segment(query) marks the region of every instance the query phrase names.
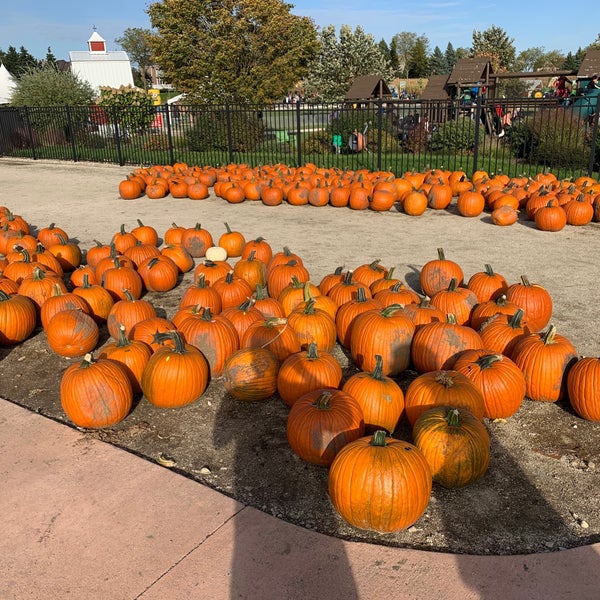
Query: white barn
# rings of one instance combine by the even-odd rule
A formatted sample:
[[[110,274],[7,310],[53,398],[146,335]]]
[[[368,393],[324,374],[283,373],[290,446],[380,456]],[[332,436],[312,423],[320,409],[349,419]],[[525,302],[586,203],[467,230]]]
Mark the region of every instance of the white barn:
[[[0,104],[7,104],[10,102],[15,85],[15,79],[2,63],[0,63]]]
[[[82,80],[87,82],[99,93],[100,86],[107,86],[115,88],[134,84],[130,61],[125,51],[107,51],[105,41],[95,30],[88,41],[88,51],[70,51],[69,54],[72,72]]]

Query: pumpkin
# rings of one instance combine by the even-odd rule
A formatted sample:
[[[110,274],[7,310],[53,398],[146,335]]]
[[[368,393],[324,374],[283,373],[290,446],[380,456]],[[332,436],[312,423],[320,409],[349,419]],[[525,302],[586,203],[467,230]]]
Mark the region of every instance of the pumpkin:
[[[497,314],[513,315],[519,308],[516,304],[507,300],[506,296],[502,294],[495,299],[482,302],[476,305],[471,312],[470,325],[474,330],[479,330],[486,321]]]
[[[375,300],[377,300],[385,307],[394,304],[408,305],[409,304],[418,304],[420,300],[419,294],[408,288],[403,282],[399,281],[391,287],[386,288],[374,293],[372,287],[371,290]]]
[[[459,325],[453,314],[447,314],[445,323],[435,321],[422,325],[415,329],[411,347],[411,361],[416,370],[421,373],[450,368],[456,354],[470,348],[484,348],[483,341],[476,331],[465,325]]]
[[[372,310],[364,312],[358,315],[353,322],[350,344],[350,353],[358,368],[364,371],[371,371],[375,369],[378,355],[382,358],[383,364],[382,368],[385,375],[397,375],[407,369],[410,363],[411,344],[415,330],[415,326],[411,319],[403,313],[402,306],[393,304],[379,310]]]
[[[240,258],[235,264],[233,268],[234,275],[243,279],[249,284],[253,292],[256,290],[257,285],[266,285],[266,266],[264,262],[255,258],[256,251],[252,250],[247,258]]]
[[[108,427],[117,423],[126,417],[132,407],[133,397],[131,385],[128,377],[121,365],[117,362],[101,358],[94,360],[91,354],[87,353],[81,362],[69,366],[62,375],[60,386],[60,399],[63,410],[69,419],[78,427],[91,428],[99,428]]]
[[[466,409],[441,406],[428,410],[418,418],[413,427],[413,443],[424,455],[431,469],[433,481],[447,488],[463,487],[476,481],[487,471],[490,460],[490,439],[485,425]]]
[[[408,421],[412,426],[423,413],[436,406],[448,406],[468,409],[472,413],[480,420],[484,419],[485,407],[482,391],[465,375],[455,370],[438,370],[421,374],[410,383],[405,394],[405,410]]]
[[[0,290],[0,346],[7,346],[16,344],[21,342],[28,338],[33,332],[36,326],[37,316],[36,306],[31,299],[23,295],[17,293],[9,294]]]
[[[205,357],[201,351],[195,347],[185,343],[180,333],[176,331],[171,331],[160,336],[160,342],[172,342],[164,344],[151,356],[143,370],[141,381],[141,387],[145,397],[152,404],[160,408],[178,408],[193,403],[205,392],[209,379],[209,366]]]
[[[47,324],[45,329],[48,344],[52,350],[60,356],[72,358],[82,356],[92,351],[96,346],[99,340],[99,329],[98,325],[91,316],[79,309],[65,309],[55,314]]]
[[[531,332],[524,322],[524,311],[520,308],[512,315],[507,315],[502,313],[498,313],[482,324],[479,331],[484,347],[493,351],[501,353],[509,357],[512,355],[512,351],[518,339]]]
[[[281,363],[290,355],[301,351],[300,343],[295,332],[288,324],[287,319],[275,317],[269,317],[263,322],[257,321],[249,326],[240,343],[240,347],[265,347],[271,350],[277,357]]]
[[[357,295],[358,289],[362,288],[366,297],[371,299],[372,295],[369,286],[357,281],[354,279],[352,270],[348,270],[342,279],[342,280],[335,284],[327,291],[327,295],[340,307],[345,303],[351,300],[356,299]]]
[[[225,363],[223,370],[223,382],[225,388],[235,399],[246,402],[254,402],[264,400],[274,395],[277,390],[277,379],[280,366],[280,362],[272,352],[265,348],[241,348],[229,356]]]
[[[231,307],[235,307],[247,301],[252,295],[252,290],[250,286],[245,280],[235,276],[233,270],[229,270],[225,276],[218,279],[212,283],[212,287],[219,295],[221,299],[221,304],[222,310]]]
[[[593,357],[583,357],[576,362],[569,371],[567,377],[567,390],[570,403],[574,411],[582,418],[596,422],[600,421],[600,359]]]
[[[113,267],[107,269],[102,273],[101,280],[101,284],[111,295],[115,301],[125,299],[125,294],[124,290],[128,290],[134,298],[139,299],[142,295],[144,284],[140,274],[136,271],[134,267],[125,266],[120,263],[118,257],[113,260]]]
[[[421,288],[422,292],[430,297],[440,290],[447,289],[453,277],[457,280],[457,286],[463,285],[464,275],[462,268],[455,262],[445,258],[445,254],[443,248],[438,248],[438,258],[427,262],[422,268],[419,275]]]
[[[47,298],[40,308],[40,319],[43,329],[46,329],[48,324],[52,317],[62,310],[71,309],[78,309],[85,313],[90,314],[90,308],[88,303],[81,297],[73,293],[68,292],[64,292],[60,285],[55,284],[53,294]]]
[[[157,246],[159,241],[158,233],[154,227],[144,224],[139,218],[137,220],[138,225],[131,230],[131,234],[135,236],[137,240],[144,244],[150,245]]]
[[[506,297],[508,301],[512,302],[524,310],[527,321],[527,325],[532,332],[536,332],[540,331],[546,327],[550,321],[552,314],[553,304],[551,296],[547,290],[541,285],[530,282],[527,276],[521,275],[520,282],[510,285],[506,292]]]
[[[222,309],[221,297],[217,291],[206,283],[205,276],[202,272],[196,282],[191,284],[184,292],[181,298],[179,305],[180,309],[187,306],[194,305],[198,305],[210,308],[213,314],[219,314]]]
[[[163,247],[160,251],[161,254],[171,259],[176,265],[180,273],[186,273],[192,270],[195,265],[194,260],[189,253],[179,244],[170,244]]]
[[[262,236],[246,242],[242,251],[241,258],[248,258],[254,250],[254,257],[258,260],[262,261],[265,265],[268,265],[272,257],[273,253],[271,246]]]
[[[141,321],[157,316],[156,310],[153,304],[145,299],[136,299],[128,290],[124,290],[124,299],[115,302],[110,309],[106,320],[109,333],[114,339],[118,338],[121,325],[124,325],[128,335],[134,325]]]
[[[65,294],[68,290],[62,278],[49,272],[47,273],[42,269],[38,267],[34,267],[32,274],[24,277],[18,287],[18,293],[26,296],[33,300],[39,308],[53,293],[57,284]]]
[[[99,358],[104,358],[119,362],[123,367],[130,381],[134,395],[141,393],[141,377],[145,366],[152,354],[152,350],[148,344],[140,340],[131,340],[128,338],[125,326],[121,325],[119,332],[118,339],[107,343],[99,352]]]
[[[167,333],[175,329],[173,322],[163,317],[153,316],[135,323],[127,333],[128,338],[132,340],[144,341],[153,351],[156,351],[165,341],[161,336],[161,334]],[[166,338],[166,343],[170,340]]]
[[[43,246],[47,248],[52,245],[56,243],[60,243],[61,237],[64,239],[69,239],[69,236],[65,230],[60,227],[57,227],[55,223],[51,223],[47,226],[42,228],[38,231],[36,236],[38,240]]]
[[[288,356],[281,364],[277,378],[277,388],[280,396],[284,403],[292,407],[298,398],[311,391],[318,388],[337,388],[342,380],[342,369],[336,358],[330,353],[326,351],[319,351],[315,343],[311,343],[306,350],[294,353]]]
[[[121,224],[119,231],[112,236],[111,243],[114,247],[117,253],[121,254],[125,254],[128,249],[136,245],[138,241],[136,237],[130,232],[126,231],[125,225]]]
[[[381,430],[370,436],[362,437],[344,446],[332,462],[328,478],[328,492],[332,503],[337,512],[354,527],[385,533],[400,531],[413,525],[425,512],[431,495],[432,483],[431,469],[421,451],[410,443],[386,436],[385,431]]]
[[[336,328],[334,319],[329,312],[322,309],[316,308],[314,297],[301,307],[298,307],[291,311],[287,318],[289,326],[295,331],[297,338],[300,343],[301,348],[307,348],[309,344],[315,343],[320,350],[331,352],[336,343]]]
[[[565,397],[568,370],[577,359],[577,352],[572,343],[566,338],[557,333],[555,326],[551,325],[544,332],[525,335],[516,342],[511,355],[512,360],[524,372],[526,383],[526,396],[533,400],[545,402],[556,402]]]
[[[534,216],[534,222],[539,230],[555,232],[563,229],[567,223],[567,219],[566,212],[556,199],[550,199],[546,205],[535,211]]]
[[[228,252],[224,247],[220,246],[212,246],[207,248],[205,254],[206,259],[217,262],[218,261],[226,261],[228,257]]]
[[[391,378],[383,374],[383,361],[381,356],[377,355],[373,371],[369,373],[362,371],[350,376],[343,385],[342,389],[356,399],[361,407],[364,418],[366,432],[371,433],[379,429],[385,429],[389,434],[393,433],[404,411],[404,395],[399,385]]]
[[[496,353],[484,349],[466,350],[460,353],[452,368],[463,374],[473,382],[481,390],[484,401],[484,417],[491,419],[503,419],[511,416],[517,412],[521,405],[525,396],[526,386],[524,374],[511,359],[500,353]]]
[[[216,377],[221,375],[226,361],[232,354],[240,348],[238,333],[231,321],[220,314],[214,316],[210,309],[205,307],[199,314],[189,316],[183,320],[179,326],[179,330],[187,343],[199,349],[204,355],[210,367],[211,376]]]
[[[182,233],[180,243],[188,252],[192,257],[197,258],[205,256],[206,250],[214,245],[212,234],[207,230],[202,228],[200,223],[196,223],[194,227],[185,229]]]
[[[132,261],[136,268],[139,268],[139,265],[150,258],[160,256],[160,250],[155,245],[142,243],[139,239],[136,244],[130,247],[125,251],[124,255]]]
[[[471,316],[475,306],[478,302],[475,294],[467,288],[458,286],[458,279],[452,278],[447,288],[436,292],[431,298],[430,303],[445,314],[454,314],[456,321],[459,325],[469,325]]]
[[[137,271],[141,278],[147,290],[153,292],[165,292],[171,290],[177,286],[179,279],[179,269],[175,263],[165,255],[159,254],[160,255],[151,257],[143,261],[138,267]]]
[[[250,324],[256,321],[264,321],[265,318],[261,312],[254,306],[255,300],[251,297],[244,301],[243,303],[236,307],[227,307],[219,314],[231,321],[237,332],[240,340]]]
[[[509,286],[506,278],[502,275],[495,272],[490,264],[485,264],[484,270],[473,274],[468,281],[466,287],[475,294],[479,303],[495,299],[500,295],[505,293]]]
[[[355,318],[360,314],[369,310],[375,310],[383,308],[380,302],[373,298],[366,296],[365,289],[361,287],[357,289],[356,297],[349,300],[340,306],[336,312],[335,319],[337,339],[342,346],[346,348],[350,347],[352,333],[352,329]]]
[[[350,395],[340,390],[320,388],[303,395],[293,404],[288,416],[286,428],[287,438],[291,448],[303,461],[322,466],[330,466],[339,451],[347,444],[365,435],[362,411],[357,401]]]

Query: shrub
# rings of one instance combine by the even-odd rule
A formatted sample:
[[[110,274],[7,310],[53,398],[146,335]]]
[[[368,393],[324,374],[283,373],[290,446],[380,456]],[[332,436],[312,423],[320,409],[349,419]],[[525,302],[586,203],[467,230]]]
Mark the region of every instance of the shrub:
[[[425,151],[427,144],[429,135],[425,128],[426,126],[425,122],[420,121],[417,125],[409,129],[404,132],[401,144],[403,151],[410,153],[420,153]]]
[[[264,126],[258,114],[253,112],[227,110],[227,108],[208,108],[197,113],[194,124],[186,133],[186,138],[190,151],[205,151],[212,150],[242,152],[255,150],[264,138]],[[229,135],[231,139],[231,148],[229,148]]]
[[[148,128],[154,120],[155,114],[153,99],[145,90],[128,85],[129,86],[120,86],[118,89],[105,86],[100,87],[100,96],[97,102],[98,106],[104,108],[107,112],[111,121],[114,115],[121,126],[130,132],[135,132],[142,131]]]
[[[485,133],[484,127],[475,123],[475,121],[468,117],[460,117],[456,120],[448,121],[440,125],[436,131],[432,134],[429,144],[429,148],[433,151],[451,150],[454,151],[469,151],[473,150],[475,143],[476,128],[479,127],[479,139],[482,140]]]
[[[333,140],[330,134],[324,131],[310,133],[303,136],[302,145],[302,152],[307,155],[314,154],[326,154],[330,153],[334,150],[333,145]]]

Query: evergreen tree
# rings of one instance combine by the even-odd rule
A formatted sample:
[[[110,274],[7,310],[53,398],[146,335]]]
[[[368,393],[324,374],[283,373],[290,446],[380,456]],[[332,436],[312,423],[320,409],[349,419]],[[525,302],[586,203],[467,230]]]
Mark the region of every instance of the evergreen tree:
[[[488,57],[491,63],[494,72],[506,71],[511,69],[515,63],[516,51],[513,38],[509,38],[505,31],[501,28],[493,25],[483,32],[473,30],[473,47],[472,49],[474,57],[483,56]]]
[[[449,74],[450,72],[446,59],[440,48],[437,45],[434,49],[432,54],[429,59],[429,75],[436,75]]]
[[[453,69],[458,59],[457,53],[454,48],[451,42],[449,42],[446,49],[444,57],[450,73]]]
[[[408,77],[413,78],[422,78],[427,76],[428,72],[427,42],[425,37],[421,36],[416,41],[409,60],[408,69]]]
[[[45,59],[44,66],[56,67],[56,58],[52,52],[51,47],[48,47]]]
[[[400,77],[400,68],[397,47],[396,39],[392,38],[390,45],[390,51],[389,56],[390,54],[389,62],[393,77]]]
[[[569,51],[566,56],[561,66],[561,70],[573,70],[573,71],[577,70],[578,66],[577,62],[573,53]]]

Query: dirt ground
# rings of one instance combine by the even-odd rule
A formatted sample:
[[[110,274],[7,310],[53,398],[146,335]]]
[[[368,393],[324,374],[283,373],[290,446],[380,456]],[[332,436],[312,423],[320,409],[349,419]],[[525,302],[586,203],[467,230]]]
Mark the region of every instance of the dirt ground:
[[[160,410],[140,398],[127,418],[113,428],[85,433],[155,461],[160,454],[172,459],[178,472],[277,517],[329,535],[387,545],[471,554],[513,554],[551,551],[600,541],[600,425],[579,419],[566,403],[548,404],[525,400],[518,413],[504,422],[486,422],[491,438],[492,456],[488,472],[475,484],[455,491],[435,485],[427,511],[411,529],[395,534],[377,534],[352,528],[336,514],[327,497],[327,470],[303,462],[291,452],[284,434],[288,409],[277,396],[257,404],[244,404],[229,396],[217,378],[198,401],[182,409]],[[7,159],[0,157],[0,204],[23,216],[36,230],[53,222],[63,228],[87,250],[95,239],[106,243],[122,225],[131,230],[139,219],[162,234],[173,223],[189,227],[199,223],[216,238],[225,231],[224,221],[250,239],[263,236],[277,252],[287,246],[302,257],[314,283],[341,264],[347,269],[378,259],[418,291],[418,271],[443,246],[447,257],[461,264],[467,278],[489,263],[512,284],[523,274],[548,288],[554,300],[553,324],[576,345],[579,355],[599,355],[596,281],[599,273],[600,223],[549,234],[537,230],[524,220],[507,229],[492,225],[487,216],[467,220],[450,211],[428,211],[418,219],[398,212],[378,213],[330,207],[267,207],[256,201],[233,205],[215,197],[200,201],[172,199],[122,201],[118,196],[117,183],[131,171],[131,167]],[[59,381],[70,360],[56,356],[47,345],[44,332],[39,331],[20,346],[0,349],[0,396],[58,421],[67,421],[59,402]],[[192,280],[189,272],[174,290],[164,295],[148,294],[161,316],[172,317],[183,291]],[[346,377],[356,370],[340,347],[335,348]],[[409,428],[402,420],[394,436],[410,440]],[[398,381],[404,389],[416,374],[409,370]],[[109,340],[105,328],[100,344]]]

